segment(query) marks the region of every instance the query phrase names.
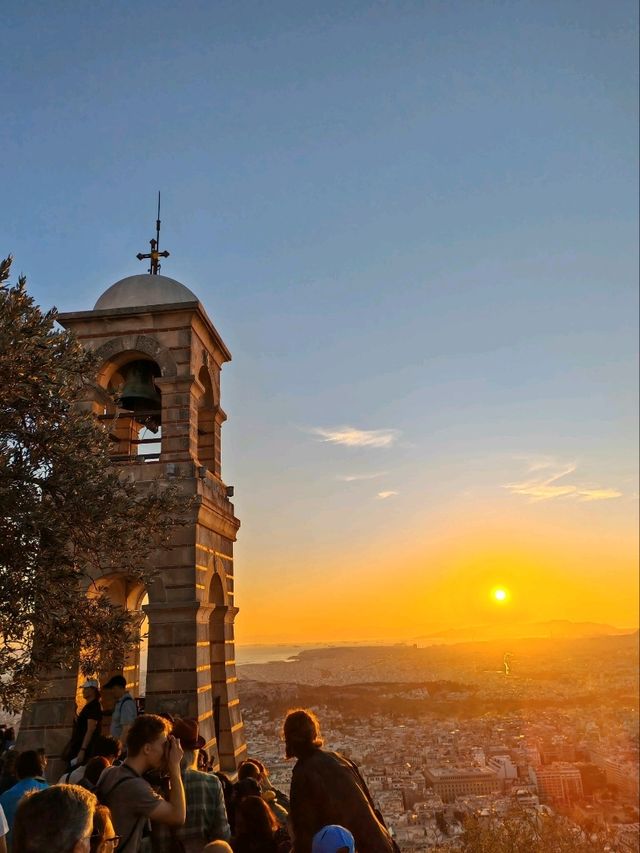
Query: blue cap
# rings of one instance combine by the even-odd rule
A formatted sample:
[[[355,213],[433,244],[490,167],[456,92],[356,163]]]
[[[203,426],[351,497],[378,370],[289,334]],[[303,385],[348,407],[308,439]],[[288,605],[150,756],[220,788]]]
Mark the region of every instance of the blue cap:
[[[313,838],[312,845],[312,853],[335,853],[345,847],[351,853],[355,853],[355,842],[353,836],[348,830],[341,826],[337,825],[327,825],[317,832]]]

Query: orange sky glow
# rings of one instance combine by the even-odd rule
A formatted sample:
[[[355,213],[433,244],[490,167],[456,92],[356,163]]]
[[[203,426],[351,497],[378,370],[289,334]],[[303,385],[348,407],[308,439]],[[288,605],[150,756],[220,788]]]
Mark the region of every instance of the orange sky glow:
[[[612,624],[618,627],[635,627],[638,623],[637,533],[635,527],[636,503],[629,501],[613,509],[593,505],[552,507],[531,504],[510,513],[507,507],[479,507],[474,515],[468,507],[458,515],[442,512],[408,529],[402,539],[375,529],[367,543],[342,544],[333,551],[330,542],[315,552],[256,556],[261,571],[253,571],[251,554],[245,560],[242,546],[238,547],[237,588],[241,611],[237,621],[239,642],[411,641],[440,631],[477,625],[527,623],[561,619]],[[497,602],[491,592],[499,587],[509,591],[505,602]]]

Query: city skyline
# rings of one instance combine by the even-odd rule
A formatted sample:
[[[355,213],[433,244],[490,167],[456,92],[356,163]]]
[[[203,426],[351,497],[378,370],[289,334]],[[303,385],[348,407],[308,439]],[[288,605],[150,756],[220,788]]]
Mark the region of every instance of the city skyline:
[[[8,13],[10,40],[0,62],[5,80],[3,254],[12,253],[38,304],[66,311],[89,309],[114,280],[147,270],[136,258],[154,234],[155,192],[163,192],[162,272],[195,291],[234,357],[222,372],[222,408],[230,415],[222,434],[222,477],[236,488],[235,507],[242,524],[235,553],[239,643],[395,640],[491,622],[510,624],[562,619],[638,626],[637,343],[637,7],[570,2],[532,7],[422,4],[278,4],[268,12],[258,4],[138,4],[135,9],[43,8],[29,1]]]

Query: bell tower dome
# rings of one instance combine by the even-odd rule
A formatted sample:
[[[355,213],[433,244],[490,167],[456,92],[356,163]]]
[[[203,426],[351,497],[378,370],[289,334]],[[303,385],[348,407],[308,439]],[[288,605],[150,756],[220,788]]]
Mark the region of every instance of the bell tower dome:
[[[100,296],[93,310],[60,314],[57,320],[98,357],[96,394],[83,405],[104,423],[112,440],[112,461],[143,495],[152,483],[165,480],[175,483],[191,508],[189,520],[174,533],[171,547],[153,554],[156,580],[132,600],[125,578],[112,577],[114,599],[148,617],[148,647],[145,711],[197,718],[207,748],[225,772],[233,772],[247,754],[236,683],[234,640],[235,616],[233,546],[240,524],[231,501],[233,490],[222,480],[221,453],[222,424],[227,420],[220,403],[221,370],[232,357],[196,295],[182,283],[159,274],[155,273],[129,276],[113,284]],[[68,738],[77,685],[76,673],[58,673],[47,696],[35,702],[23,717],[20,746],[44,744],[48,754],[55,758]],[[125,669],[129,689],[138,696],[140,685],[140,658],[134,656]]]

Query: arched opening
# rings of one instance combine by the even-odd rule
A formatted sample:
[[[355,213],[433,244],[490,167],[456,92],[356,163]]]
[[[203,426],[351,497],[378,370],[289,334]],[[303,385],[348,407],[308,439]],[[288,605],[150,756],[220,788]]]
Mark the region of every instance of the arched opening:
[[[115,461],[132,461],[145,462],[158,461],[161,452],[162,420],[162,405],[161,392],[155,381],[161,374],[161,369],[155,361],[145,354],[131,351],[121,354],[102,373],[102,381],[106,383],[106,389],[113,400],[106,405],[100,419],[105,422],[113,444],[112,457]]]
[[[105,591],[110,601],[128,611],[134,618],[135,641],[122,657],[103,658],[103,667],[92,675],[103,685],[115,674],[121,674],[126,678],[127,688],[135,698],[144,700],[146,684],[149,620],[143,608],[150,600],[143,583],[119,576],[100,578],[96,585],[96,590]],[[114,702],[114,698],[108,690],[101,693],[101,703],[104,713],[101,732],[108,735]],[[76,690],[76,706],[80,709],[84,704],[82,693],[82,685],[87,678],[79,669]],[[83,649],[79,655],[82,661]]]
[[[204,392],[199,402],[197,427],[198,443],[198,460],[200,465],[213,472],[215,459],[215,414],[213,390],[211,380],[207,369],[204,365],[199,371],[198,380],[204,388]]]
[[[139,661],[138,665],[139,669],[139,689],[138,696],[143,706],[146,692],[149,642],[149,619],[145,609],[149,602],[149,596],[146,591],[140,605],[144,615],[141,621],[140,630]]]
[[[223,692],[223,687],[226,681],[225,617],[227,609],[224,603],[224,591],[221,579],[218,574],[214,574],[211,581],[209,591],[209,602],[214,605],[209,618],[210,658],[215,735],[219,750],[220,748],[221,699]]]

